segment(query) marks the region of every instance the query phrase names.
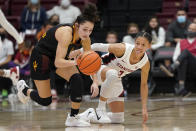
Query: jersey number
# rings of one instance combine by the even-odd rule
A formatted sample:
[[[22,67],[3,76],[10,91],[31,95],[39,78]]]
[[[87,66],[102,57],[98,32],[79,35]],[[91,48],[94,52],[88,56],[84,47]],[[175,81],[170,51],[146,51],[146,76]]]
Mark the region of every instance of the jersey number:
[[[121,75],[125,72],[121,70],[120,70],[118,76],[121,77]]]

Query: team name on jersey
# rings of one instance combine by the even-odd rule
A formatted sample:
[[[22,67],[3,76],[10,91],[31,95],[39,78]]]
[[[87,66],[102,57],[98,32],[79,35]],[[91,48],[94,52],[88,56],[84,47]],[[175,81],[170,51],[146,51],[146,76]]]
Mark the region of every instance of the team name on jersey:
[[[129,72],[133,72],[133,70],[131,70],[125,67],[119,63],[117,63],[117,66],[123,70]]]

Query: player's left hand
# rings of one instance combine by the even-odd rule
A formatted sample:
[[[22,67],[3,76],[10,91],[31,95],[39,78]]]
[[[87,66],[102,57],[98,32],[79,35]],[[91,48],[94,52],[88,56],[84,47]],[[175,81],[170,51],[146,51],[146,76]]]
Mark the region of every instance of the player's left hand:
[[[97,96],[99,92],[98,84],[94,82],[93,83],[91,86],[91,91],[92,95],[91,96],[92,98]]]
[[[147,108],[143,108],[142,110],[143,120],[143,124],[145,124],[148,119],[148,115]]]

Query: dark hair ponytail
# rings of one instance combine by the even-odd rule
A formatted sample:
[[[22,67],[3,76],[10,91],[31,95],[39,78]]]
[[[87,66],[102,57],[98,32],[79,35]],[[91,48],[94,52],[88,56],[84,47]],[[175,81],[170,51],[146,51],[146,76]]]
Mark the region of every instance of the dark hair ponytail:
[[[77,17],[76,21],[74,22],[77,22],[79,24],[83,23],[87,21],[89,21],[93,23],[97,22],[99,19],[99,18],[96,5],[91,3],[88,3],[85,7],[83,13]]]
[[[139,32],[136,37],[135,39],[137,39],[139,37],[145,37],[149,42],[151,45],[152,39],[152,38],[150,34],[146,32],[142,31],[143,32]]]

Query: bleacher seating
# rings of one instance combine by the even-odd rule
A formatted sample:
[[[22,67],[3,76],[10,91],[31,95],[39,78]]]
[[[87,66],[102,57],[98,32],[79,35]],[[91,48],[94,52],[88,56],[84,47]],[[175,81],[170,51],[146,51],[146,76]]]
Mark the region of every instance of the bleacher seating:
[[[157,13],[156,15],[159,19],[160,21],[160,23],[166,30],[168,26],[175,17],[176,11],[180,8],[184,8],[185,6],[185,0],[163,0],[162,7],[162,12]],[[191,12],[190,17],[192,14]]]

